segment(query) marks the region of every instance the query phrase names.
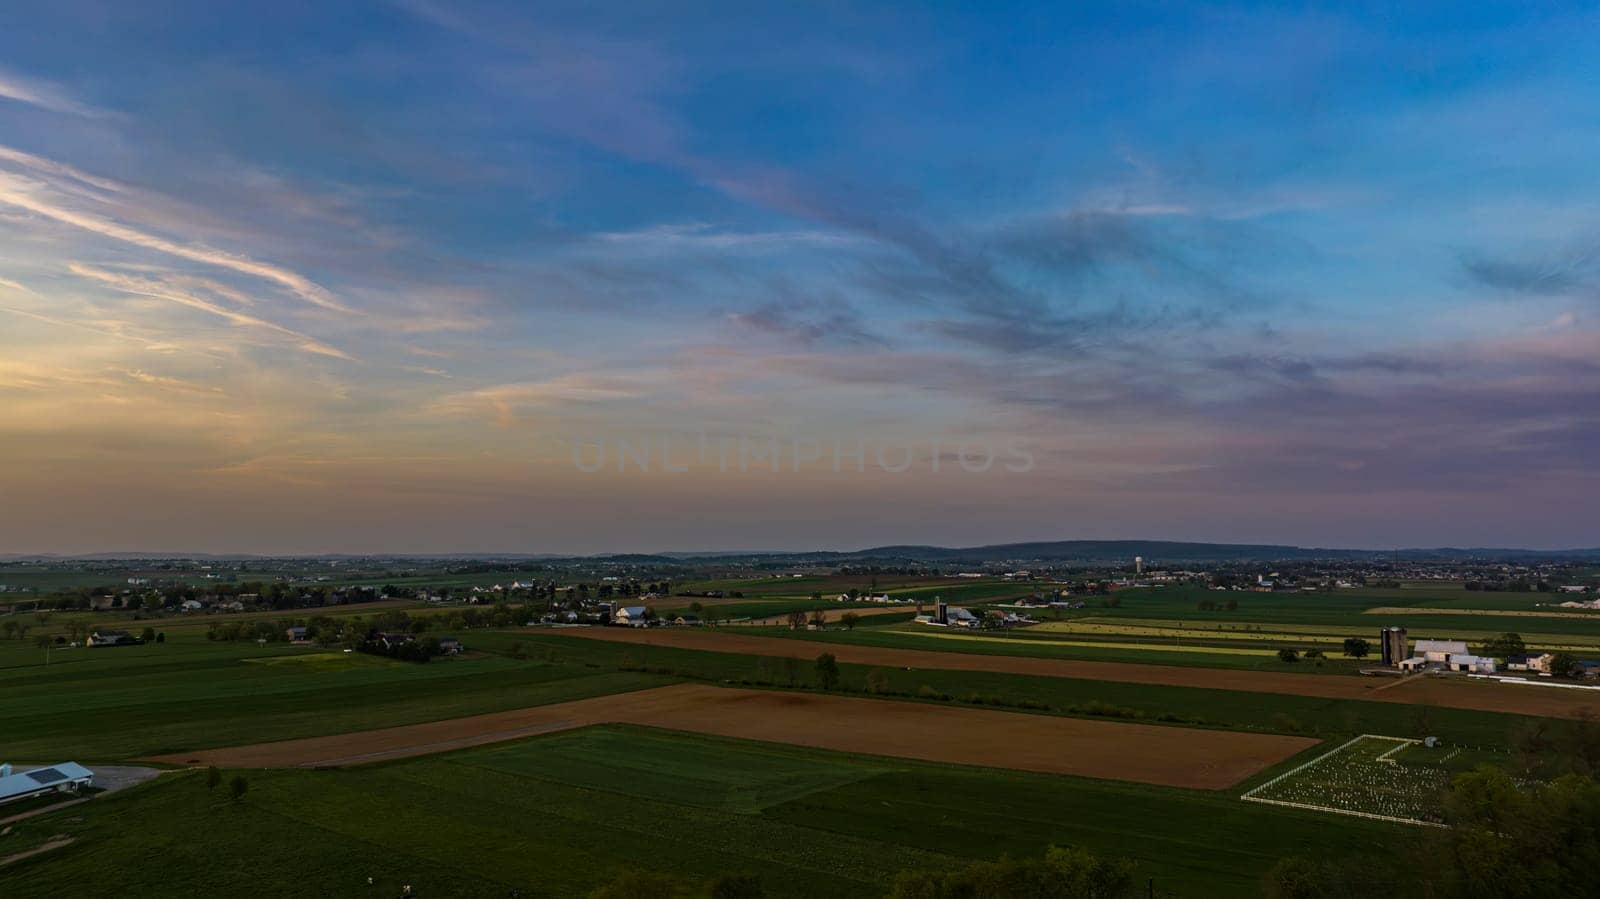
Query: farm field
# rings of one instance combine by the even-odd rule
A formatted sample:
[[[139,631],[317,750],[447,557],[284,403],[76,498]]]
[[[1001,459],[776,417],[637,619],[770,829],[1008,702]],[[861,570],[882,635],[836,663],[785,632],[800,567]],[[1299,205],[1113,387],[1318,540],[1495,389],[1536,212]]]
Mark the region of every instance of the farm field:
[[[1088,720],[811,693],[789,693],[685,684],[498,714],[304,740],[178,753],[149,760],[174,764],[200,764],[231,768],[335,766],[457,748],[471,741],[496,741],[532,732],[621,723],[875,755],[1208,789],[1224,789],[1318,744],[1312,739]],[[1173,742],[1182,742],[1183,753],[1172,753]]]
[[[1071,621],[1046,621],[1015,632],[1015,636],[1026,638],[1048,635],[1071,639],[1086,638],[1127,637],[1142,641],[1134,647],[1155,651],[1181,651],[1208,646],[1224,647],[1270,644],[1274,655],[1277,648],[1317,648],[1338,660],[1344,638],[1354,636],[1368,640],[1370,649],[1375,653],[1376,628],[1327,625],[1280,626],[1271,624],[1239,624],[1203,626],[1186,626],[1181,622],[1119,623],[1102,619],[1079,619]],[[1554,651],[1600,652],[1600,633],[1589,637],[1527,631],[1515,622],[1492,622],[1501,626],[1499,630],[1451,630],[1445,636],[1477,646],[1497,637],[1508,628],[1516,628],[1529,648]],[[1412,635],[1412,639],[1430,636],[1432,631]],[[1093,645],[1092,640],[1080,639],[1081,645]],[[1156,650],[1158,644],[1169,649]]]
[[[81,761],[111,761],[175,750],[316,735],[456,717],[594,696],[671,682],[663,676],[491,656],[448,659],[420,665],[356,653],[337,653],[280,643],[212,642],[197,634],[171,635],[165,643],[115,648],[54,650],[46,666],[45,652],[19,642],[0,644],[0,719],[6,723],[0,749],[9,758],[76,758]]]
[[[1211,668],[1207,669],[1132,663],[891,648],[830,641],[826,644],[839,661],[890,667],[986,671],[1177,686],[1193,686],[1249,692],[1282,693],[1329,699],[1363,699],[1535,715],[1576,716],[1600,710],[1600,698],[1577,691],[1514,686],[1432,678],[1415,678],[1403,684],[1393,681],[1344,676]],[[644,645],[660,645],[753,655],[806,658],[814,657],[819,641],[686,629],[577,628],[560,632],[562,639],[592,639]],[[850,636],[836,631],[832,636]]]
[[[1500,745],[1535,719],[1521,715],[1372,701],[1088,679],[974,670],[884,667],[842,661],[840,690],[870,694],[869,678],[877,678],[877,687],[904,701],[941,702],[1020,708],[1043,713],[1318,736],[1340,740],[1368,729],[1402,734],[1425,733],[1476,744]],[[569,664],[650,671],[703,681],[800,689],[813,685],[810,659],[794,656],[781,658],[558,636],[490,633],[475,637],[476,644],[499,652],[515,640],[539,656]]]
[[[534,896],[579,897],[619,872],[643,865],[702,879],[733,871],[756,874],[770,894],[785,897],[880,897],[901,868],[935,869],[1006,853],[1031,856],[1056,843],[1131,858],[1159,892],[1203,899],[1253,894],[1261,872],[1282,856],[1320,852],[1386,855],[1404,830],[1395,825],[1247,804],[1228,794],[869,757],[628,727],[603,726],[424,758],[344,769],[249,772],[249,792],[236,804],[206,790],[203,775],[185,772],[33,823],[6,841],[62,833],[79,841],[7,870],[7,899],[76,895],[201,896],[240,895],[271,882],[274,896],[395,895],[403,883],[425,897]],[[148,864],[151,845],[161,846],[163,864]],[[284,858],[294,858],[294,877],[281,876]]]

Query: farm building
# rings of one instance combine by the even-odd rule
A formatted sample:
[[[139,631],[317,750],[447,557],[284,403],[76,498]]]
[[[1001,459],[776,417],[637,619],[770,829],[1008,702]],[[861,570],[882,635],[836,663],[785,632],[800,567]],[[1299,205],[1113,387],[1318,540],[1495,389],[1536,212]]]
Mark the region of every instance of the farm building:
[[[128,631],[114,630],[100,630],[92,633],[86,640],[86,645],[91,647],[104,646],[129,645],[136,642],[134,637]]]
[[[92,785],[93,772],[72,761],[56,765],[15,773],[9,764],[0,765],[0,804],[22,800],[55,792],[76,792],[84,787]]]
[[[1479,656],[1471,654],[1450,654],[1445,664],[1447,670],[1457,672],[1491,674],[1496,672],[1496,659],[1489,657]]]
[[[1428,662],[1441,664],[1446,663],[1451,655],[1469,655],[1470,651],[1466,643],[1462,641],[1448,640],[1417,640],[1415,646],[1415,654],[1426,658]]]
[[[638,627],[647,626],[647,606],[629,606],[617,609],[613,615],[614,624]]]
[[[463,646],[460,640],[452,636],[439,637],[438,643],[440,651],[445,654],[458,654],[463,650]]]
[[[938,626],[962,627],[975,628],[979,626],[980,618],[964,608],[951,606],[943,602],[938,602],[934,614],[930,616],[918,616],[916,620],[921,623]]]
[[[307,628],[303,626],[292,626],[286,629],[286,635],[288,640],[293,643],[303,643],[307,641]]]
[[[1382,627],[1380,631],[1380,649],[1382,665],[1396,666],[1411,656],[1408,648],[1407,629],[1403,627]]]
[[[1398,661],[1398,666],[1403,672],[1412,673],[1424,670],[1428,667],[1427,659],[1421,656],[1415,656]]]

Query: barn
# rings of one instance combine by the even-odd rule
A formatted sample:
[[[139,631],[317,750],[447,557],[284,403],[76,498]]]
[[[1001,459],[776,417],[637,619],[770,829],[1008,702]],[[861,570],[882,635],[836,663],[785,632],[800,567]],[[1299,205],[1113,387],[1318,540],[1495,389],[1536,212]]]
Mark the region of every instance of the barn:
[[[16,773],[10,764],[0,765],[0,804],[23,800],[55,792],[76,792],[85,787],[92,785],[93,773],[88,769],[73,762],[65,763]]]

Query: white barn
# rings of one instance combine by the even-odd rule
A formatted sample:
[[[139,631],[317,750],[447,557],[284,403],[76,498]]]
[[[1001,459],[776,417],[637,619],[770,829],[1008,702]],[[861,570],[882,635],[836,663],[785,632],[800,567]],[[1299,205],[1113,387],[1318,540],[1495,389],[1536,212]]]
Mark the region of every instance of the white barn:
[[[1470,655],[1470,650],[1465,642],[1453,640],[1417,640],[1414,649],[1414,654],[1424,657],[1430,663],[1446,663],[1451,655]]]
[[[72,761],[47,767],[20,772],[15,772],[10,764],[0,765],[0,804],[18,801],[55,792],[76,792],[85,787],[92,785],[93,773],[88,769]]]

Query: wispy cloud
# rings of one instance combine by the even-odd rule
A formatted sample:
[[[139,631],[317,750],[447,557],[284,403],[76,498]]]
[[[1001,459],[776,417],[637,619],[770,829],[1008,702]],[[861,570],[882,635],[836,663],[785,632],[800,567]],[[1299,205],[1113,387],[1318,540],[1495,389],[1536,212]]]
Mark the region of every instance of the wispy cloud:
[[[197,244],[180,243],[92,213],[75,210],[51,198],[39,183],[0,173],[0,203],[114,240],[195,262],[219,267],[274,282],[304,300],[322,308],[341,313],[352,312],[323,287],[287,268],[259,261],[242,254],[233,253]],[[74,170],[29,154],[10,151],[10,155],[1,157],[20,163],[34,171],[50,174],[68,174],[76,180],[82,180]],[[86,182],[100,186],[109,182],[101,178]]]
[[[125,293],[163,300],[220,317],[235,325],[260,330],[290,339],[296,346],[306,352],[351,361],[352,357],[338,349],[300,332],[252,315],[232,310],[183,290],[158,278],[120,273],[76,263],[69,266],[72,273],[100,282]]]
[[[49,81],[26,77],[0,68],[0,99],[15,101],[55,112],[90,118],[107,118],[111,113],[80,101],[60,86]]]

